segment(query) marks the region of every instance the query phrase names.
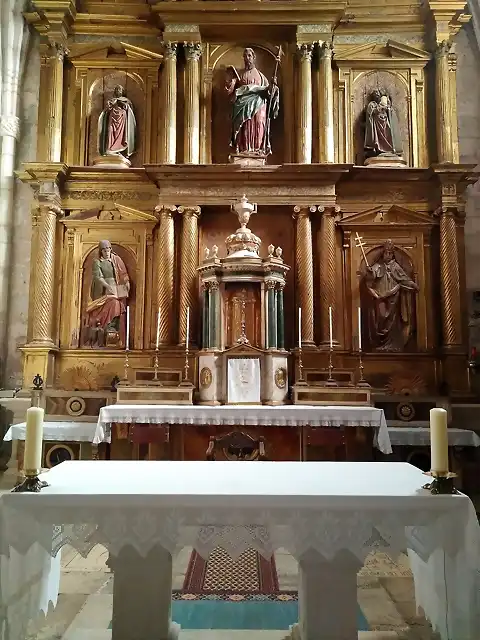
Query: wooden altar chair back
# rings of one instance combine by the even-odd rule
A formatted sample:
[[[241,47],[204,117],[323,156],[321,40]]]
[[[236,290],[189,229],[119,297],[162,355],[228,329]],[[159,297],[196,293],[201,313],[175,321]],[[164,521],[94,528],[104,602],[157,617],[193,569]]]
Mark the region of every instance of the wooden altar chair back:
[[[169,444],[169,425],[163,425],[132,424],[129,430],[129,440],[134,446],[134,459],[139,459],[140,449],[140,445],[148,445],[148,460],[155,460],[159,459],[158,450]],[[159,458],[165,458],[164,454]]]
[[[216,460],[216,454],[221,451],[227,460],[266,460],[265,443],[264,437],[259,435],[258,440],[243,432],[234,431],[220,436],[210,436],[209,445],[206,454],[206,459],[212,461]]]

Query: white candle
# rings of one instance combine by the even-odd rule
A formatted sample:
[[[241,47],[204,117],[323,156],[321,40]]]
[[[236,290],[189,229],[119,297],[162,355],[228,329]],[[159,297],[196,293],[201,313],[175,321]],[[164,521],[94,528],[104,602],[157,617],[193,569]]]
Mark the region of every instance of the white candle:
[[[358,339],[359,351],[363,350],[362,349],[362,336],[361,317],[361,309],[362,308],[358,307]]]
[[[190,321],[190,309],[191,308],[187,307],[186,322],[186,349],[188,349],[189,345],[189,341]]]
[[[24,470],[31,471],[40,470],[42,465],[43,422],[44,418],[44,409],[37,407],[31,407],[27,410],[26,417],[26,431],[24,455]]]
[[[448,472],[448,437],[447,410],[440,408],[434,408],[430,410],[430,428],[431,450],[431,471],[442,473]]]
[[[302,311],[300,307],[298,310],[298,348],[301,349],[302,347],[302,328],[301,324],[302,320]]]
[[[127,306],[126,313],[126,348],[127,352],[129,350],[130,334],[130,313],[129,306]]]
[[[332,308],[333,307],[329,306],[329,333],[330,345],[330,349],[333,349],[333,327],[332,312]]]
[[[156,342],[156,348],[158,351],[159,345],[160,327],[160,309],[158,310],[157,319],[157,323]]]

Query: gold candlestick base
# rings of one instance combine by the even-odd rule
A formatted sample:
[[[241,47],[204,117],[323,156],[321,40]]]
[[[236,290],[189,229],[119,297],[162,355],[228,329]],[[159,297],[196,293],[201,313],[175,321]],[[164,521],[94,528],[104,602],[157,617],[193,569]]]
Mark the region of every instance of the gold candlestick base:
[[[326,383],[325,381],[325,386],[328,387],[338,387],[338,383],[333,376],[333,352],[332,347],[330,347],[329,354],[328,376]]]
[[[189,363],[188,360],[189,354],[189,350],[186,346],[185,357],[184,374],[183,379],[180,384],[179,386],[182,387],[193,387],[193,386],[192,382],[188,380]]]
[[[360,378],[356,386],[360,388],[371,388],[371,385],[365,380],[364,375],[364,369],[362,353],[362,349],[359,349],[359,368]]]
[[[303,376],[303,366],[302,351],[301,347],[299,347],[298,352],[298,380],[296,381],[296,385],[307,386],[307,382],[305,380]]]
[[[11,492],[40,492],[42,488],[49,486],[48,483],[39,479],[38,476],[41,471],[39,468],[34,470],[25,470],[25,478],[23,482],[13,488]]]
[[[158,350],[158,346],[155,351],[154,366],[154,377],[153,379],[158,386],[163,386],[161,382],[158,379],[158,369],[159,365]]]
[[[127,348],[125,352],[124,369],[124,376],[122,384],[122,386],[125,386],[129,384],[128,377],[128,370],[130,366],[129,363],[129,351]]]
[[[442,472],[430,471],[423,474],[433,478],[432,482],[425,484],[422,488],[429,490],[432,495],[456,495],[461,493],[454,487],[454,480],[457,476],[457,474],[450,472]]]

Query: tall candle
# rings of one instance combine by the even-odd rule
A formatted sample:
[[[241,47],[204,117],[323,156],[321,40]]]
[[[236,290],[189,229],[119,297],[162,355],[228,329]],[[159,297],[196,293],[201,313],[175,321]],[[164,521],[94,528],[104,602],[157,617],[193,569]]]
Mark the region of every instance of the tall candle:
[[[362,336],[361,317],[361,307],[358,307],[358,339],[359,351],[363,350],[362,349]]]
[[[187,307],[186,322],[186,349],[188,349],[189,345],[189,341],[190,321],[190,309],[191,308]]]
[[[430,428],[431,450],[431,470],[435,472],[448,472],[448,439],[447,410],[440,408],[434,408],[430,410]]]
[[[127,352],[129,350],[130,334],[130,311],[129,306],[127,306],[126,313],[126,348]]]
[[[156,342],[156,348],[158,351],[159,345],[160,327],[160,310],[159,308],[157,315],[157,323]]]
[[[302,319],[302,310],[299,306],[298,313],[298,348],[301,349],[302,347],[302,325],[301,327]]]
[[[330,349],[333,349],[333,325],[332,312],[332,308],[333,307],[329,306],[329,335],[330,345]]]
[[[39,407],[31,407],[27,410],[26,417],[26,431],[24,455],[24,470],[29,471],[41,470],[42,463],[43,422],[44,418],[44,409]]]

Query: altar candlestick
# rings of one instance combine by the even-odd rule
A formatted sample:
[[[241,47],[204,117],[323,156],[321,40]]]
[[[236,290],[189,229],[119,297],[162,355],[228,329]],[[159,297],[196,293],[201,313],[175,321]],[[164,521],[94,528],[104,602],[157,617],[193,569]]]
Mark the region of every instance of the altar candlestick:
[[[298,310],[298,348],[301,349],[302,347],[302,328],[301,324],[302,320],[302,310],[300,307]]]
[[[362,336],[361,317],[361,307],[358,307],[358,339],[359,351],[363,350],[362,349]]]
[[[44,409],[39,407],[31,407],[27,410],[26,419],[26,431],[24,455],[24,469],[27,471],[41,470],[42,456],[43,428],[44,413]]]
[[[333,307],[329,306],[329,333],[330,345],[330,349],[333,349],[333,325],[332,312],[332,308]]]
[[[434,408],[430,410],[430,427],[431,449],[431,468],[432,472],[443,473],[447,473],[449,468],[448,459],[448,439],[447,410],[440,408]]]
[[[159,308],[157,315],[157,322],[156,341],[156,349],[157,351],[159,347],[160,327],[160,310]]]
[[[190,321],[190,309],[191,308],[187,307],[186,322],[186,347],[187,351],[189,347],[189,341]]]
[[[127,352],[129,350],[130,334],[130,311],[129,306],[127,306],[126,313],[126,348]]]

